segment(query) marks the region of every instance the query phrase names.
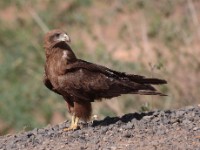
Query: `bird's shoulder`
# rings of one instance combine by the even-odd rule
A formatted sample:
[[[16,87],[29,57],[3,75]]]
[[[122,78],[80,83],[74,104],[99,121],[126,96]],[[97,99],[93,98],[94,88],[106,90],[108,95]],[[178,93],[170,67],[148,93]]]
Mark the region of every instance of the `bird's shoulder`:
[[[116,71],[110,69],[104,66],[89,62],[84,60],[78,59],[77,60],[77,61],[73,63],[68,64],[66,68],[67,71],[72,71],[81,70],[85,70],[93,72],[97,72],[105,74],[114,74]]]

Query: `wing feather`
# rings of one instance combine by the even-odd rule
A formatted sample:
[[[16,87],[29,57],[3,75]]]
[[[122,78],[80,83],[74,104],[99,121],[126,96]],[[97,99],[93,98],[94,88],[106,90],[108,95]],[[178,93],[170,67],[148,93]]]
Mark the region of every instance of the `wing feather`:
[[[58,81],[59,83],[59,87],[73,96],[79,98],[86,100],[90,100],[91,101],[95,99],[108,98],[119,96],[122,94],[132,93],[136,93],[142,90],[156,91],[154,87],[144,82],[144,80],[142,84],[138,82],[140,81],[141,83],[143,79],[148,80],[144,78],[146,77],[135,75],[128,75],[122,72],[117,72],[103,66],[97,65],[81,60],[76,61],[76,62],[66,65],[66,68],[65,75],[59,77]]]
[[[155,78],[145,78],[144,76],[132,74],[126,74],[125,72],[121,72],[115,71],[103,66],[95,64],[85,61],[79,59],[74,63],[67,65],[66,70],[67,71],[74,70],[82,68],[84,68],[96,72],[94,71],[100,72],[110,77],[112,77],[118,79],[122,79],[122,77],[125,81],[126,79],[130,81],[130,80],[137,83],[144,84],[164,84],[168,83],[164,80]]]

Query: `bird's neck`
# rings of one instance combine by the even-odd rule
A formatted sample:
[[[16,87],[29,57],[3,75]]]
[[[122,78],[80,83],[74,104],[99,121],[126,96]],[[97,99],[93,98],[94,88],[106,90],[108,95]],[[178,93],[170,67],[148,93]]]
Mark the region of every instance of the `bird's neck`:
[[[58,42],[56,43],[55,43],[48,47],[45,47],[46,51],[46,58],[51,57],[49,56],[54,55],[61,54],[62,56],[62,58],[66,59],[68,63],[71,62],[73,62],[77,60],[77,59],[74,53],[69,45],[65,42]]]

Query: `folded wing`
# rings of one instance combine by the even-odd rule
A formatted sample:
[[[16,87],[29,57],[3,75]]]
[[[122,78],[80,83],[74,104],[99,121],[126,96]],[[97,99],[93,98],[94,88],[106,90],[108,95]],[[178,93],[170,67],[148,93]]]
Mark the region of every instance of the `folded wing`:
[[[127,74],[122,72],[118,72],[102,66],[94,64],[81,60],[77,60],[76,62],[67,65],[65,75],[61,76],[59,76],[58,81],[60,86],[64,93],[66,91],[73,96],[78,98],[76,99],[81,99],[85,100],[94,101],[94,99],[109,98],[119,96],[122,94],[126,94],[130,93],[134,94],[155,95],[164,95],[164,94],[157,92],[155,88],[149,84],[163,84],[168,83],[164,80],[153,78],[145,78],[144,76],[140,76],[131,74]]]

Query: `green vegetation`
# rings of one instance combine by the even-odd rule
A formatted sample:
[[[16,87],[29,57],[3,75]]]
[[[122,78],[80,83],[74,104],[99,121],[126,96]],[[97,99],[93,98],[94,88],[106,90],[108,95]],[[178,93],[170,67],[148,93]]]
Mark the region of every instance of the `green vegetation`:
[[[161,91],[168,94],[168,97],[153,97],[126,95],[110,101],[94,104],[94,109],[98,116],[103,117],[107,115],[120,115],[123,113],[130,113],[134,111],[144,111],[157,108],[158,109],[177,107],[188,105],[197,104],[200,98],[199,93],[200,91],[198,78],[200,74],[199,47],[200,30],[198,24],[194,19],[200,17],[200,11],[192,7],[190,8],[187,0],[183,1],[177,0],[172,1],[164,0],[161,2],[156,1],[134,0],[103,1],[79,0],[58,1],[51,0],[41,1],[37,0],[29,1],[17,0],[13,1],[9,0],[1,0],[0,3],[0,63],[0,134],[4,134],[13,131],[27,130],[46,125],[50,123],[54,123],[55,117],[55,112],[58,112],[60,118],[64,119],[68,117],[65,103],[62,98],[51,92],[42,83],[44,61],[43,36],[47,29],[60,28],[66,31],[71,36],[72,40],[71,46],[78,57],[96,63],[121,71],[125,71],[131,73],[158,77],[168,79],[169,85],[158,87]],[[191,5],[199,6],[200,2],[196,1]]]

